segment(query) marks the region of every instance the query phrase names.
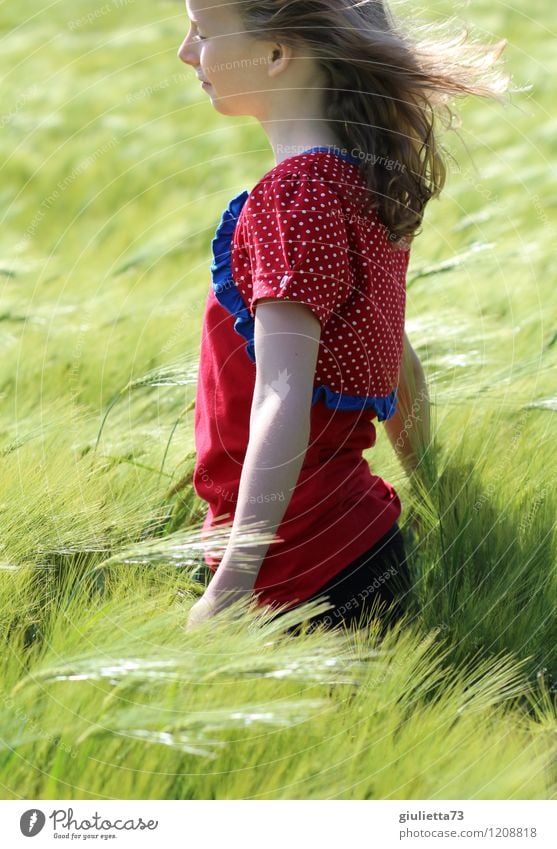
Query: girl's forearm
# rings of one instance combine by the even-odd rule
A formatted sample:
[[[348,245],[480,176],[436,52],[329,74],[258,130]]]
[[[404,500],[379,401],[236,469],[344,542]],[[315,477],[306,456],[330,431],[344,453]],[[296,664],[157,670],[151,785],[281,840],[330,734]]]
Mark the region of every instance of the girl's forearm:
[[[408,475],[412,476],[418,468],[421,460],[431,441],[430,422],[430,402],[427,381],[420,361],[416,360],[412,367],[406,370],[402,380],[402,373],[397,392],[397,407],[394,415],[383,423],[395,452]]]
[[[237,504],[228,544],[211,585],[219,591],[234,587],[248,590],[253,588],[262,562],[271,544],[276,544],[270,541],[247,545],[240,538],[255,525],[264,533],[267,540],[276,533],[289,504],[301,470],[309,442],[310,422],[309,410],[301,414],[304,406],[291,391],[285,400],[275,394],[266,396],[265,400],[252,409],[249,441],[241,473]]]

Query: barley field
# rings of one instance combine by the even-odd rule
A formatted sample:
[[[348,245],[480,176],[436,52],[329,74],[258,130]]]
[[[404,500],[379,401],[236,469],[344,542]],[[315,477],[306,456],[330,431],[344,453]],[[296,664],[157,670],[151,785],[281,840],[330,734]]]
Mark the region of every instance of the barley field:
[[[275,165],[270,146],[255,119],[220,116],[176,53],[188,25],[182,0],[65,0],[46,4],[0,3],[2,94],[0,110],[0,348],[0,628],[0,795],[5,799],[547,799],[557,798],[557,631],[556,442],[557,430],[556,148],[554,16],[551,0],[428,2],[431,19],[453,14],[470,22],[480,38],[509,40],[504,59],[517,90],[506,105],[477,99],[460,104],[461,128],[443,139],[452,157],[445,193],[428,207],[422,235],[415,240],[408,278],[407,332],[425,367],[430,387],[435,440],[424,466],[424,493],[411,488],[382,428],[368,460],[399,492],[403,506],[401,521],[413,576],[413,620],[380,639],[378,634],[309,633],[292,639],[265,615],[246,608],[234,617],[227,612],[196,631],[183,631],[189,607],[203,593],[199,532],[205,509],[190,485],[194,460],[193,415],[202,313],[210,278],[211,240],[225,205]]]

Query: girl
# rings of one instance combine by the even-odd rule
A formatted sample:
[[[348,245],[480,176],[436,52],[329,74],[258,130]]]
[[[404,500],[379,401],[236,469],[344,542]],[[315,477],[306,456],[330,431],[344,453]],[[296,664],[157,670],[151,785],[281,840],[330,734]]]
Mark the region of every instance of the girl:
[[[193,68],[215,109],[225,115],[256,117],[270,140],[277,163],[256,184],[229,200],[213,240],[212,279],[204,314],[195,418],[197,460],[193,478],[196,493],[210,504],[203,526],[204,539],[223,525],[228,531],[224,550],[204,551],[213,579],[190,612],[188,629],[245,596],[282,613],[313,598],[329,600],[330,610],[309,620],[310,628],[359,625],[380,610],[394,621],[403,614],[409,578],[400,528],[401,502],[392,484],[373,473],[361,453],[376,441],[375,419],[382,423],[408,474],[415,475],[429,442],[429,401],[423,369],[404,332],[406,275],[411,241],[421,223],[425,206],[444,187],[445,169],[433,128],[438,111],[452,119],[447,100],[452,95],[472,93],[496,97],[505,91],[508,80],[492,67],[506,43],[490,48],[468,44],[465,37],[439,44],[414,42],[393,20],[383,0],[248,0],[216,5],[210,0],[185,0],[191,27],[177,55]],[[258,528],[257,544],[247,544],[246,530]],[[412,428],[403,427],[411,410]]]

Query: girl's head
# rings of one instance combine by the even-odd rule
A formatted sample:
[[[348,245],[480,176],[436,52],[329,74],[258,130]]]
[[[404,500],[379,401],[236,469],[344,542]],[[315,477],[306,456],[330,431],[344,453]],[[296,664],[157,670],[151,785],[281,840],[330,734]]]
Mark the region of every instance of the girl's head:
[[[450,128],[454,116],[448,104],[451,96],[473,94],[498,98],[508,89],[508,78],[493,66],[505,46],[505,40],[491,46],[469,42],[467,31],[452,38],[431,38],[431,26],[413,26],[413,35],[394,20],[385,0],[240,0],[218,3],[213,0],[185,0],[191,28],[177,55],[195,68],[199,78],[212,84],[206,88],[216,109],[229,115],[252,115],[262,122],[297,121],[315,117],[315,106],[341,148],[358,157],[369,187],[369,208],[376,208],[393,241],[417,233],[427,202],[442,191],[446,170],[435,132],[438,117],[443,116]]]
[[[294,44],[291,39],[281,39],[280,43],[263,25],[252,27],[245,21],[245,14],[250,12],[250,7],[270,4],[243,3],[238,0],[217,3],[213,0],[186,0],[186,7],[190,23],[190,29],[178,52],[179,59],[194,67],[200,80],[209,84],[205,86],[215,108],[224,114],[235,115],[250,115],[262,122],[271,120],[275,117],[284,119],[286,109],[290,118],[305,105],[307,112],[307,94],[309,89],[321,91],[325,80],[317,60],[310,54],[303,43]]]

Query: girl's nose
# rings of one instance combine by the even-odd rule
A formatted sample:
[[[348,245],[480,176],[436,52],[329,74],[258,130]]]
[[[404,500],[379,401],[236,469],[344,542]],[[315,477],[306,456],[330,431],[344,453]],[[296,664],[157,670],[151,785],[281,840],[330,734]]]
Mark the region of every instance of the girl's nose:
[[[199,63],[199,58],[197,54],[197,48],[195,47],[195,43],[190,37],[190,32],[188,34],[182,43],[177,53],[178,58],[186,64],[197,66]]]

